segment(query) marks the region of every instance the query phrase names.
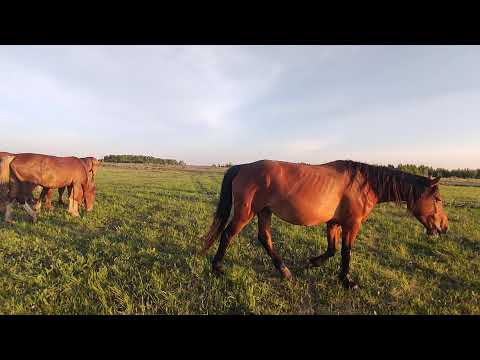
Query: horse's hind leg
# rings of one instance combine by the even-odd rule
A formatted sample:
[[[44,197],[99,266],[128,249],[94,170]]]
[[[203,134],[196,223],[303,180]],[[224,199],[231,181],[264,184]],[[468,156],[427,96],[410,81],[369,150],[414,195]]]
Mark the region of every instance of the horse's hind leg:
[[[313,267],[317,267],[322,265],[325,261],[334,256],[336,252],[336,248],[339,241],[341,228],[339,224],[331,222],[327,223],[326,235],[328,246],[326,252],[319,256],[315,257],[309,259],[310,263]]]
[[[284,263],[282,258],[277,253],[274,249],[273,246],[271,234],[271,222],[272,212],[270,208],[265,208],[258,213],[258,239],[265,249],[268,254],[272,260],[274,265],[284,278],[290,279],[292,276],[289,270]]]
[[[245,203],[235,206],[233,218],[225,229],[222,233],[219,246],[212,262],[212,270],[214,273],[221,274],[224,272],[222,263],[226,253],[227,248],[234,237],[239,234],[244,227],[251,221],[254,215],[251,211],[251,207]]]
[[[10,184],[9,199],[6,205],[5,222],[9,223],[13,223],[11,216],[12,208],[15,201],[22,205],[24,209],[32,219],[34,223],[37,219],[37,215],[35,211],[31,207],[29,203],[32,197],[32,185],[28,183],[21,183],[15,179],[11,179]]]
[[[7,223],[13,224],[14,222],[12,219],[12,214],[13,206],[16,201],[18,195],[20,191],[20,185],[16,180],[15,178],[11,177],[10,176],[10,181],[8,185],[8,194],[6,199],[4,221]]]
[[[23,204],[22,206],[27,213],[31,218],[33,222],[37,222],[37,214],[35,210],[30,206],[29,202],[33,196],[33,191],[35,187],[36,186],[30,183],[19,183],[19,190],[17,194],[16,199],[19,203],[19,204]]]
[[[4,221],[7,223],[13,223],[12,216],[12,210],[15,200],[12,201],[8,200],[5,205],[5,210]]]
[[[36,212],[32,209],[28,203],[28,202],[25,198],[24,204],[22,206],[24,209],[32,219],[33,222],[36,222],[37,220],[37,216]]]

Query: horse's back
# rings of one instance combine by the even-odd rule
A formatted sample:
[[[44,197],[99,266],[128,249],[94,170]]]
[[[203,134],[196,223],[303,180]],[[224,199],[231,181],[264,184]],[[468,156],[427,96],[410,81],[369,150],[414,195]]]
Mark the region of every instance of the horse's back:
[[[257,212],[266,207],[271,208],[274,213],[282,219],[291,223],[305,225],[313,225],[325,222],[333,218],[342,198],[345,187],[345,177],[332,166],[300,164],[281,161],[269,160],[262,160],[256,162],[242,165],[238,175],[234,180],[233,187],[235,199],[252,200],[253,211]]]
[[[19,180],[23,182],[32,182],[47,187],[55,188],[70,185],[74,180],[79,178],[81,182],[86,174],[80,159],[73,157],[59,157],[48,155],[29,153],[15,154],[15,159],[12,163],[12,169]]]

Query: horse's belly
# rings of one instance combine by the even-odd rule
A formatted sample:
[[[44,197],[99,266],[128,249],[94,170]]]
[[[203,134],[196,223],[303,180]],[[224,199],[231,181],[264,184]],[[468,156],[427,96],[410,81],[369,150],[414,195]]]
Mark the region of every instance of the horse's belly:
[[[300,225],[311,226],[321,224],[327,222],[332,219],[335,213],[336,207],[330,203],[323,201],[311,201],[307,200],[299,201],[282,200],[270,206],[275,215],[283,220],[293,224]]]

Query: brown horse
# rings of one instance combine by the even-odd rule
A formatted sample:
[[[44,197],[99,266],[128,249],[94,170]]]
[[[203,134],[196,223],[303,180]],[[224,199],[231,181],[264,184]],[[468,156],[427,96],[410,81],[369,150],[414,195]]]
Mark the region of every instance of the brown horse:
[[[8,184],[0,184],[0,211],[1,213],[5,213],[6,207],[5,200],[8,196],[9,187]],[[30,187],[26,188],[26,192],[31,194],[31,196],[27,196],[27,200],[32,206],[35,204],[35,200],[33,196],[33,192],[36,186],[34,185],[30,185]],[[5,152],[0,152],[0,157],[12,156],[14,155],[13,153]]]
[[[7,184],[1,184],[0,187],[0,212],[4,213],[6,209],[5,199],[7,198],[8,194],[9,188]],[[12,153],[6,152],[0,152],[0,158],[13,155]]]
[[[213,273],[223,273],[222,263],[227,248],[231,241],[256,214],[258,218],[258,237],[276,267],[284,277],[291,278],[291,273],[273,247],[270,227],[272,213],[291,224],[311,226],[326,223],[328,248],[324,254],[310,259],[310,266],[319,266],[335,254],[337,244],[341,235],[342,241],[342,263],[340,278],[346,288],[358,287],[349,275],[351,249],[362,224],[378,202],[406,202],[407,208],[425,227],[428,235],[444,233],[448,230],[448,220],[443,208],[438,185],[440,178],[432,179],[410,174],[386,167],[376,166],[350,161],[336,161],[320,165],[299,164],[277,161],[264,160],[246,164],[233,166],[227,171],[223,179],[220,198],[212,225],[204,239],[205,243],[202,253],[206,253],[221,233],[220,245],[212,262]],[[233,218],[228,222],[233,204]]]
[[[85,201],[86,209],[91,211],[95,197],[96,188],[94,183],[89,181],[89,177],[84,165],[78,158],[72,157],[59,157],[37,154],[26,153],[0,157],[0,184],[9,184],[9,189],[6,201],[5,222],[11,222],[11,212],[13,203],[17,201],[22,204],[24,208],[34,221],[36,220],[36,213],[31,207],[28,202],[28,197],[35,186],[39,185],[45,188],[56,188],[73,185],[73,190],[70,198],[69,211],[73,216],[79,216],[78,206],[80,202]]]
[[[84,164],[88,173],[91,178],[91,181],[94,182],[95,178],[100,162],[96,158],[92,157],[88,157],[84,158],[79,158]],[[52,209],[52,201],[54,189],[44,188],[41,193],[40,197],[37,203],[37,209],[39,209],[42,201],[45,201],[45,209]],[[63,195],[67,187],[58,188],[59,198],[59,203],[62,205],[66,205],[63,199]],[[72,186],[68,186],[68,196],[70,197],[72,189]]]

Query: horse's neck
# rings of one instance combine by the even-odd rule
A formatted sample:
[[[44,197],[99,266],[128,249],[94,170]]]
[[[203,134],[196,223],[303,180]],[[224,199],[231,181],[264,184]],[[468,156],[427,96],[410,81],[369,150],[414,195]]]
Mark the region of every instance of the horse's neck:
[[[377,191],[378,203],[405,201],[407,201],[407,199],[402,188],[398,188],[396,192],[394,188],[392,183],[389,187],[385,188],[383,192]],[[399,199],[395,194],[397,193],[399,195]]]

